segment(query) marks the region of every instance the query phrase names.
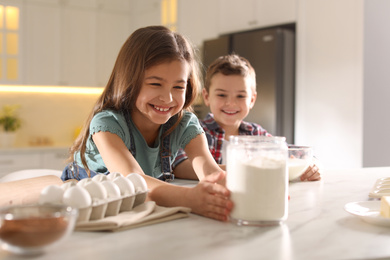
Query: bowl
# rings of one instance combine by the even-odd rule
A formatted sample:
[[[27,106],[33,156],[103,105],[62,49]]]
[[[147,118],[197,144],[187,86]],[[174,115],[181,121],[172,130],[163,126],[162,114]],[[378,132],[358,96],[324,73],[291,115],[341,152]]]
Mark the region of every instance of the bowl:
[[[46,248],[59,242],[66,237],[73,231],[79,210],[63,205],[46,205],[33,205],[15,206],[0,208],[0,237],[1,247],[9,252],[21,255],[35,255],[42,254]]]
[[[302,146],[290,145],[288,149],[288,155],[289,157],[288,162],[289,180],[292,181],[298,179],[306,170],[312,163],[313,157],[313,151],[312,147],[306,146]]]

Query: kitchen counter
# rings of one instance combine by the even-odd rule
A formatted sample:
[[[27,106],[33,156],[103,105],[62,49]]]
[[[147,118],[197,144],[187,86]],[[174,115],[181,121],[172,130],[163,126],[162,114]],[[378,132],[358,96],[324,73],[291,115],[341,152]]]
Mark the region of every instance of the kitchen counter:
[[[330,170],[324,174],[322,182],[300,182],[290,183],[289,217],[285,223],[279,226],[269,227],[242,227],[227,223],[219,222],[192,214],[187,218],[172,221],[113,233],[99,232],[74,232],[66,241],[47,250],[45,254],[34,259],[177,259],[195,260],[220,259],[234,260],[255,259],[382,259],[390,258],[390,227],[384,227],[366,223],[359,218],[348,213],[344,209],[345,203],[360,201],[369,201],[368,194],[377,179],[383,177],[390,177],[390,167],[384,168],[368,168],[352,170]],[[0,250],[0,259],[24,259]],[[191,181],[176,181],[181,185],[194,185]]]

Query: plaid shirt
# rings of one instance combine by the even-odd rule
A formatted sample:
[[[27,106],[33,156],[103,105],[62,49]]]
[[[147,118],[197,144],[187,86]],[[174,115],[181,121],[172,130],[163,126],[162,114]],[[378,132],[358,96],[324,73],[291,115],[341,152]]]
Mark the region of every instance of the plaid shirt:
[[[209,147],[209,149],[213,157],[218,164],[222,164],[222,154],[223,144],[225,137],[225,132],[218,124],[214,119],[213,114],[209,113],[204,120],[200,120],[200,123],[203,128],[205,132]],[[272,136],[268,132],[259,125],[255,123],[251,123],[242,121],[239,130],[239,135],[245,135],[268,136]],[[184,150],[180,149],[175,160],[173,164],[173,168],[186,159],[187,157]]]

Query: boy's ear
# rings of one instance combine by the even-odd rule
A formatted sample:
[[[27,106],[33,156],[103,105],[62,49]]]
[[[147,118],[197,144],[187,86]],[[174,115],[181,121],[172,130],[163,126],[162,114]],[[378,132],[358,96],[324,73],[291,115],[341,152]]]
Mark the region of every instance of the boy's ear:
[[[208,108],[209,104],[209,94],[207,90],[203,88],[202,90],[202,94],[204,102],[204,103]]]
[[[252,95],[250,105],[250,107],[249,105],[250,109],[252,109],[256,101],[257,97],[257,92],[253,92]]]

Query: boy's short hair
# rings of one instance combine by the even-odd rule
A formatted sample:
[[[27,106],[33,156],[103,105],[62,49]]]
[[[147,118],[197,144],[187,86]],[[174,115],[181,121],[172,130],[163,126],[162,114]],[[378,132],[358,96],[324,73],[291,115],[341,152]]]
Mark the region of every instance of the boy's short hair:
[[[210,88],[211,80],[214,75],[218,73],[221,73],[226,76],[231,75],[240,75],[244,77],[249,77],[252,82],[252,90],[256,93],[256,77],[255,72],[249,61],[243,57],[236,54],[229,54],[231,55],[221,56],[215,60],[211,63],[207,70],[204,88],[209,92]]]

